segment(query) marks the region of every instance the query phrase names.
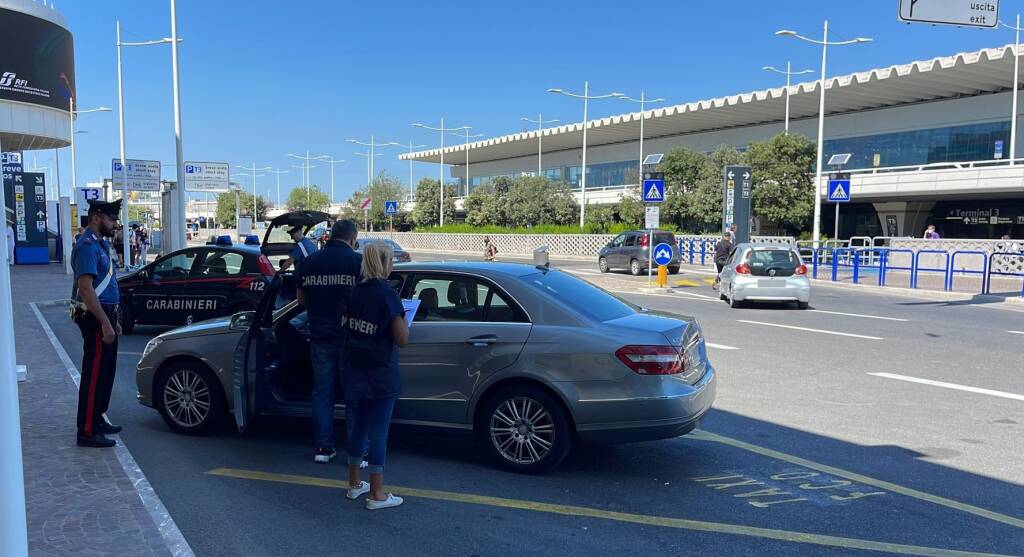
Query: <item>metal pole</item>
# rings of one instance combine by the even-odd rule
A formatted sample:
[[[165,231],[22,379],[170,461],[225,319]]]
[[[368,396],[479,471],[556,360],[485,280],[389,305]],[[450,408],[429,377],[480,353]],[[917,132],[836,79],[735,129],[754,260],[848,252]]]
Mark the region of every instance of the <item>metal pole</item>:
[[[468,196],[469,192],[470,174],[470,167],[469,144],[469,130],[466,131],[464,146],[466,153],[466,169],[465,190],[464,195]]]
[[[413,160],[410,156],[409,161],[409,200],[410,202],[414,200],[413,170]],[[410,143],[410,155],[411,155],[413,151],[411,140]]]
[[[640,121],[639,157],[638,166],[638,183],[642,185],[642,171],[644,155],[643,146],[644,135],[645,107],[645,92],[642,91],[640,97],[641,116]],[[643,193],[641,190],[641,194],[643,197]]]
[[[122,222],[127,224],[129,219],[129,202],[127,184],[126,151],[125,144],[125,132],[123,92],[122,46],[119,21],[116,21],[116,28],[117,65],[118,85],[119,138],[119,152],[123,183],[122,196]],[[72,139],[72,146],[73,188],[78,184],[75,175],[75,154],[74,139]],[[126,266],[130,256],[130,243],[125,240],[123,247],[123,255]]]
[[[791,61],[787,61],[786,83],[785,102],[784,135],[788,135],[789,130],[790,108],[790,98],[791,76]]]
[[[586,194],[586,166],[587,144],[587,130],[589,83],[585,80],[584,93],[583,133],[583,138],[581,172],[581,193],[580,216],[580,229],[584,228],[585,224]]]
[[[258,220],[257,194],[256,175],[256,163],[254,159],[252,170],[253,192],[253,198],[254,196],[253,205],[253,226]]]
[[[1019,66],[1020,34],[1020,15],[1018,14],[1016,19],[1015,34],[1013,90],[1010,141],[1010,164],[1015,166],[1016,152],[1016,142],[1018,111]]]
[[[813,241],[815,249],[819,246],[820,242],[821,208],[821,189],[823,166],[823,153],[825,106],[826,68],[828,33],[828,21],[825,19],[823,35],[819,111],[817,146],[816,177],[814,187],[814,208]]]
[[[444,116],[441,117],[440,146],[440,174],[439,178],[440,200],[440,212],[439,223],[442,228],[444,225],[444,132]]]
[[[74,100],[72,97],[69,101],[70,110],[69,115],[70,120],[71,142],[71,170],[72,176],[71,191],[73,196],[77,182],[76,163],[76,151],[74,121]],[[83,211],[83,207],[79,207],[79,213]]]
[[[834,235],[833,239],[838,241],[839,237],[839,203],[835,203],[835,218],[834,231]]]
[[[648,246],[648,288],[651,288],[652,283],[653,265],[653,229],[649,229]]]
[[[307,198],[307,207],[310,202],[310,167],[309,169],[310,161],[310,156],[309,151],[307,148],[305,161],[306,169],[305,177]]]
[[[372,185],[374,173],[373,174],[374,166],[373,161],[375,154],[374,148],[375,140],[373,135],[371,133],[369,165],[369,171],[368,192],[369,194],[369,189]]]
[[[543,172],[542,165],[542,137],[543,123],[542,114],[538,112],[538,172],[537,174],[539,178]]]
[[[0,459],[0,553],[14,557],[28,557],[27,530],[20,422],[19,397],[17,382],[12,291],[10,276],[10,265],[0,264],[0,354],[0,409],[0,449],[5,456]],[[6,258],[8,251],[7,238],[5,234],[0,237],[0,249]],[[5,198],[0,194],[0,213],[6,215]]]
[[[175,189],[172,193],[176,213],[175,217],[179,230],[174,236],[177,243],[176,250],[186,247],[185,220],[185,195],[183,187],[184,163],[182,135],[178,52],[178,40],[176,20],[176,0],[170,0],[171,15],[172,69],[174,113],[176,148],[176,180]]]

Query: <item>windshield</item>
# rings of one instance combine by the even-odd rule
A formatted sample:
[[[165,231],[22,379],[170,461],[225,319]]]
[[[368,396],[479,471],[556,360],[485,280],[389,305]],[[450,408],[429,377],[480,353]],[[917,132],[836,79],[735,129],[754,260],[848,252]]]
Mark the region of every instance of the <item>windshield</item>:
[[[759,276],[789,276],[794,274],[796,268],[801,264],[798,255],[791,250],[779,249],[758,249],[751,252],[749,259],[749,264],[752,275]]]
[[[525,276],[524,280],[533,287],[555,297],[576,311],[593,319],[603,322],[624,317],[639,312],[640,308],[615,296],[610,293],[587,282],[561,271],[552,271]]]

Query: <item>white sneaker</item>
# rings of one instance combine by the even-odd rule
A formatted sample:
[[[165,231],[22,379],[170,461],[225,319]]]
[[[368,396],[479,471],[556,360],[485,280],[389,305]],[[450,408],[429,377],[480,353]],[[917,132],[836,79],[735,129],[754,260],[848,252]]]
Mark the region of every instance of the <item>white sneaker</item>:
[[[369,484],[365,481],[361,481],[359,486],[355,488],[351,487],[347,488],[346,497],[351,500],[354,500],[360,497],[360,496],[369,492],[370,488]]]
[[[404,502],[403,498],[395,496],[389,493],[387,499],[382,501],[377,501],[370,497],[369,496],[366,500],[365,506],[367,510],[376,510],[400,506]]]

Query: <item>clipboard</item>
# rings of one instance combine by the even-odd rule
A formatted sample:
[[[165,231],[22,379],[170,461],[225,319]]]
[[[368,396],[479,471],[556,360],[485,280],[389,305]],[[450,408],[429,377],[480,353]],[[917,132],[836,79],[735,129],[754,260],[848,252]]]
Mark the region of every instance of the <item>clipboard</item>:
[[[401,299],[403,307],[406,313],[405,318],[407,326],[411,328],[416,314],[421,303],[421,300],[417,299]]]

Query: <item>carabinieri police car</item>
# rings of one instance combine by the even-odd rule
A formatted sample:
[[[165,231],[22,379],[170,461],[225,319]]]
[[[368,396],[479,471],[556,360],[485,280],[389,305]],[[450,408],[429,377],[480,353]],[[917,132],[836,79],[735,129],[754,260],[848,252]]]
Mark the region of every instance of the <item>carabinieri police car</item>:
[[[130,334],[136,324],[177,326],[254,309],[276,272],[269,259],[261,253],[259,243],[232,244],[230,237],[222,236],[203,246],[189,247],[166,255],[134,272],[120,277],[118,283],[121,295],[122,329],[124,334]]]

